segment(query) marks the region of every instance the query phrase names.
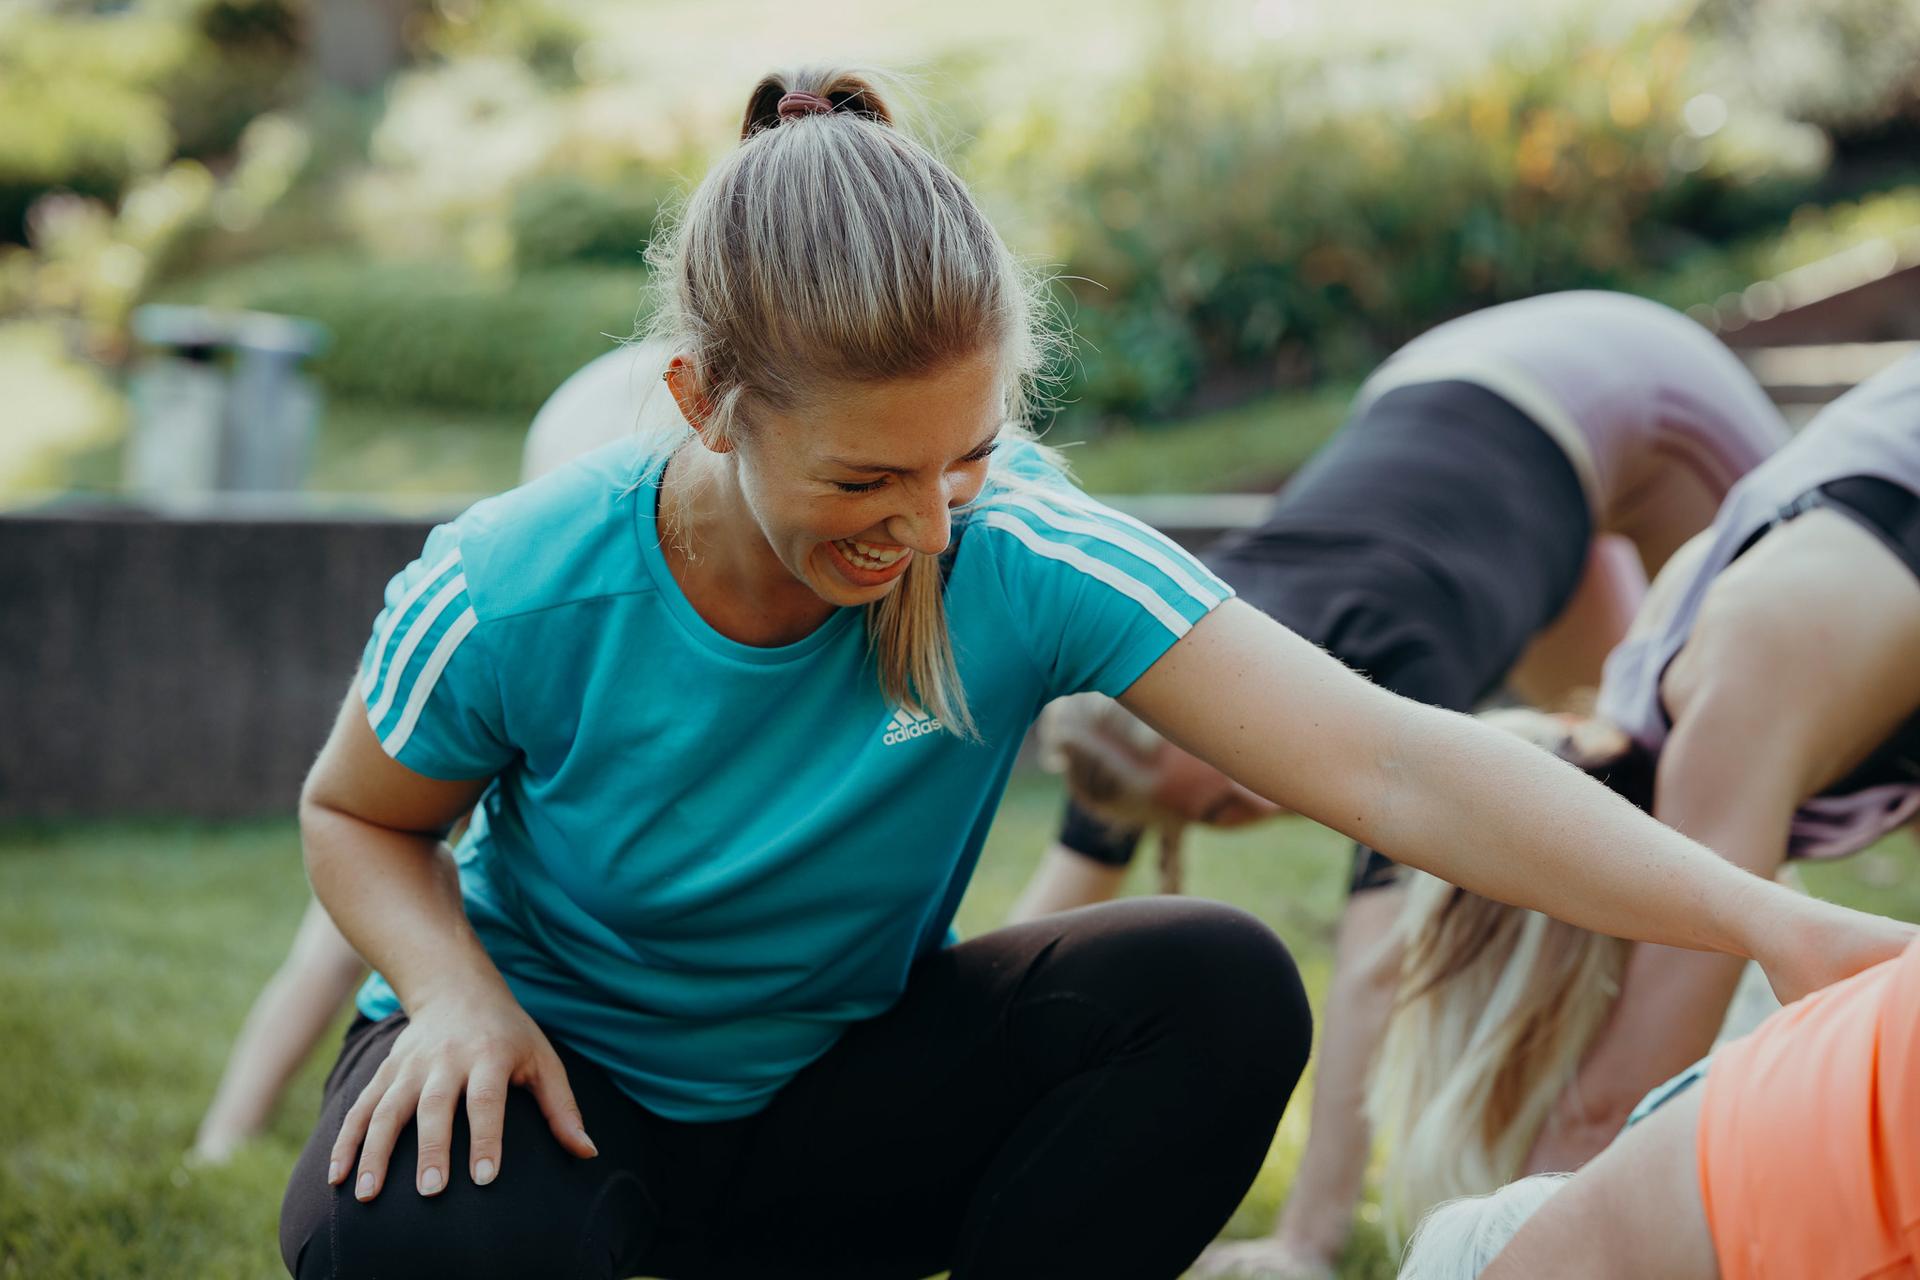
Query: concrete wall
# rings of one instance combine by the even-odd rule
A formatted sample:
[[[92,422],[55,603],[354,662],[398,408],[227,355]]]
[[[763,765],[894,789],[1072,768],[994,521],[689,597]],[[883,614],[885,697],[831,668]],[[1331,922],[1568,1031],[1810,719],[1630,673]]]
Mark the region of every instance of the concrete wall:
[[[432,520],[355,516],[266,520],[213,511],[176,515],[67,509],[37,514],[0,514],[0,819],[148,814],[218,817],[290,813],[302,779],[353,676],[386,580],[417,553]]]
[[[301,781],[348,688],[389,577],[415,556],[440,512],[405,518],[318,511],[287,516],[289,501],[228,499],[173,513],[73,507],[0,515],[0,821],[71,816],[171,815],[214,818],[291,814]],[[1193,543],[1257,516],[1266,502],[1173,498],[1146,499],[1135,512]]]

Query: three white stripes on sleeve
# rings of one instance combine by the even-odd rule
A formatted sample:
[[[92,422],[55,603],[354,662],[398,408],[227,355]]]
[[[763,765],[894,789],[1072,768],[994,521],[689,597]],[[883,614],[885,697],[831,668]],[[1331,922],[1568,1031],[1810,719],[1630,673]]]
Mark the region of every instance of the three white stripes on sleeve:
[[[460,644],[478,623],[472,605],[465,603],[466,579],[463,571],[446,577],[461,562],[457,550],[424,573],[392,608],[376,636],[360,681],[370,723],[377,735],[399,693],[415,653],[456,601],[464,606],[430,652],[427,661],[413,681],[397,723],[379,739],[387,754],[397,758],[413,733],[433,689]],[[397,630],[415,604],[437,585],[440,589],[408,624],[390,661],[386,658]]]
[[[1004,509],[1013,508],[1029,513],[1054,530],[1086,536],[1154,568],[1209,611],[1229,594],[1203,568],[1196,577],[1193,564],[1158,532],[1123,513],[1099,507],[1099,514],[1119,524],[1091,518],[1092,512],[1071,503],[1071,495],[1058,496],[1068,510],[1023,492],[1013,491],[997,495],[984,507],[983,523],[1009,533],[1035,554],[1067,565],[1103,583],[1141,605],[1176,637],[1185,635],[1192,625],[1161,591],[1115,563],[1095,557],[1080,546],[1046,537],[1042,531]]]

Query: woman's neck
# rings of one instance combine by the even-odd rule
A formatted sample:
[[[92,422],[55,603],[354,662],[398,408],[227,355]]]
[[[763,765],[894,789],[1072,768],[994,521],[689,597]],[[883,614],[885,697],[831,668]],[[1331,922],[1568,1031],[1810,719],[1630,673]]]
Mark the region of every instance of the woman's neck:
[[[689,442],[671,456],[660,481],[658,524],[668,535],[661,539],[662,553],[685,598],[709,625],[732,640],[752,646],[773,647],[799,641],[825,623],[835,610],[788,570],[764,537],[744,498],[732,460]]]

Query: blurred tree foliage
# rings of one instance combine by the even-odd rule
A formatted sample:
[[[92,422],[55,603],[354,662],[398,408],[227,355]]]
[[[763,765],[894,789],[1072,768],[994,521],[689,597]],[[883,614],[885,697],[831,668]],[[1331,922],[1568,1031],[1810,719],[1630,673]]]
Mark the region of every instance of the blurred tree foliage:
[[[1055,296],[1083,340],[1063,386],[1067,417],[1090,429],[1108,418],[1162,419],[1276,387],[1356,374],[1404,338],[1456,312],[1548,289],[1628,286],[1680,302],[1705,301],[1783,259],[1766,247],[1788,233],[1797,252],[1867,234],[1906,207],[1880,202],[1818,224],[1808,205],[1916,179],[1894,162],[1860,186],[1836,185],[1832,161],[1903,136],[1915,127],[1920,8],[1910,0],[1702,0],[1645,30],[1577,25],[1495,53],[1470,72],[1434,72],[1407,51],[1356,62],[1210,55],[1183,39],[1179,4],[1151,62],[1111,80],[971,118],[947,147],[1020,253],[1056,275]],[[149,0],[131,5],[54,4],[0,12],[0,314],[67,315],[82,322],[84,348],[111,359],[128,307],[158,294],[311,315],[332,327],[337,343],[318,369],[331,392],[356,399],[519,411],[534,404],[576,364],[633,328],[642,252],[662,205],[727,133],[663,110],[658,86],[620,80],[553,0],[385,0],[405,67],[375,94],[330,93],[312,74],[316,0]]]
[[[188,7],[158,5],[128,13],[37,13],[22,8],[0,16],[0,241],[25,242],[27,210],[34,200],[54,189],[116,201],[133,181],[177,158],[205,159],[230,154],[252,120],[295,99],[300,91],[301,17],[293,0],[202,0]]]
[[[1698,0],[1687,27],[1704,41],[1713,78],[1743,94],[1768,100],[1786,117],[1827,129],[1843,151],[1898,134],[1911,145],[1920,135],[1920,6],[1905,0]]]
[[[1041,257],[1064,264],[1059,289],[1085,341],[1074,398],[1081,413],[1158,417],[1186,405],[1207,381],[1270,386],[1358,372],[1397,343],[1451,314],[1552,289],[1615,286],[1699,247],[1706,237],[1781,219],[1809,193],[1826,160],[1822,138],[1807,127],[1774,120],[1741,138],[1699,105],[1692,38],[1669,27],[1608,44],[1571,33],[1554,47],[1502,53],[1474,76],[1446,84],[1410,83],[1390,64],[1356,83],[1354,70],[1297,63],[1234,76],[1172,44],[1139,81],[1106,96],[1096,117],[1077,129],[1040,110],[982,139],[969,161],[980,185],[999,192],[1039,238]]]
[[[252,120],[304,100],[310,91],[313,8],[323,0],[152,0],[140,5],[0,6],[0,242],[25,243],[27,209],[40,196],[59,190],[114,202],[134,180],[181,158],[218,164],[231,155]],[[483,55],[515,58],[552,84],[576,82],[573,61],[585,33],[568,15],[541,0],[395,0],[403,58],[413,63]]]

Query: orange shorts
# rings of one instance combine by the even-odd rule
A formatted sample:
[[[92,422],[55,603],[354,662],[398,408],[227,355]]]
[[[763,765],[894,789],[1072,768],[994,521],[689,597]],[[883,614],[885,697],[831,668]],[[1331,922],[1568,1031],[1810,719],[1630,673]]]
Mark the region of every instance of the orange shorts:
[[[1706,1077],[1698,1141],[1699,1176],[1706,1216],[1724,1280],[1883,1280],[1920,1276],[1914,1261],[1920,1250],[1920,941],[1897,958],[1797,1002],[1768,1019],[1754,1033],[1717,1051]]]

